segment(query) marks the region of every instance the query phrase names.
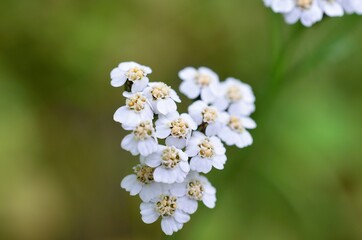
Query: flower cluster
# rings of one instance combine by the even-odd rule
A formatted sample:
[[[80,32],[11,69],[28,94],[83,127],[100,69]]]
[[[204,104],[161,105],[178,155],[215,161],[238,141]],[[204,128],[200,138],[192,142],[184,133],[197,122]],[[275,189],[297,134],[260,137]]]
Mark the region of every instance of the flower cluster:
[[[127,176],[121,181],[121,186],[133,196],[138,195],[142,201],[140,208],[143,222],[150,224],[161,218],[161,228],[165,234],[170,235],[182,228],[183,224],[189,221],[190,217],[197,209],[200,201],[208,208],[214,208],[216,200],[216,190],[202,173],[206,174],[214,168],[219,170],[223,169],[227,159],[224,144],[241,148],[251,145],[253,140],[247,129],[252,129],[256,127],[255,123],[249,116],[255,109],[255,98],[250,86],[234,78],[229,78],[220,83],[218,75],[208,68],[202,67],[198,69],[187,67],[179,72],[179,77],[182,81],[180,87],[180,91],[194,101],[188,108],[188,113],[178,113],[176,103],[180,103],[180,98],[171,87],[162,82],[150,82],[148,76],[153,71],[149,68],[134,62],[123,62],[111,72],[111,85],[115,87],[124,86],[125,106],[120,107],[114,114],[114,120],[122,124],[123,129],[130,131],[121,142],[121,147],[134,155],[139,155],[139,163],[133,167],[133,174]]]
[[[362,14],[362,0],[263,0],[266,6],[271,8],[274,12],[283,14],[285,19],[288,24],[293,24],[300,20],[303,25],[309,27],[313,25],[313,24],[322,20],[324,14],[330,17],[339,17],[344,15],[344,13],[350,14],[354,13],[358,14]]]

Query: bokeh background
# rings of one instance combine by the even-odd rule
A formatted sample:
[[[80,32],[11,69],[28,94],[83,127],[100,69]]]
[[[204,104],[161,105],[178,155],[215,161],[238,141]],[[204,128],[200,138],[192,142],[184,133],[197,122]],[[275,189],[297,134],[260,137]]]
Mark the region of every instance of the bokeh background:
[[[120,90],[110,86],[109,71],[121,61],[133,60],[154,68],[150,80],[164,81],[177,89],[180,82],[176,73],[185,66],[208,66],[217,72],[222,80],[230,75],[239,78],[253,86],[257,99],[257,112],[253,115],[259,127],[253,131],[254,145],[245,149],[228,148],[228,161],[224,171],[213,171],[207,176],[218,189],[216,209],[211,210],[201,206],[181,231],[168,239],[325,240],[362,240],[362,107],[361,69],[362,65],[362,17],[352,15],[341,18],[327,19],[307,30],[300,25],[288,26],[279,15],[264,7],[261,0],[221,0],[179,1],[152,0],[113,1],[3,0],[0,4],[0,240],[95,240],[166,239],[160,229],[159,223],[148,225],[142,223],[139,212],[140,199],[131,197],[118,184],[138,160],[118,146],[125,133],[112,119],[114,111],[124,103]],[[179,108],[184,112],[190,102],[182,95],[183,103]]]

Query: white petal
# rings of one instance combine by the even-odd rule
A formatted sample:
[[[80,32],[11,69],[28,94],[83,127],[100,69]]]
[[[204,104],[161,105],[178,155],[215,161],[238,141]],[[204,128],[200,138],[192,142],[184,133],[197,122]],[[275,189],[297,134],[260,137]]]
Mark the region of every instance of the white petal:
[[[155,210],[155,208],[154,203],[141,203],[140,207],[141,209],[141,213],[143,222],[147,224],[149,224],[155,222],[158,218],[159,216]]]
[[[257,125],[256,124],[254,120],[250,118],[247,118],[243,117],[242,119],[241,117],[241,122],[244,127],[248,129],[255,129]]]
[[[170,191],[172,195],[180,197],[185,196],[186,192],[186,187],[185,183],[176,183],[171,186]],[[179,203],[179,200],[178,201]]]
[[[177,204],[180,209],[189,214],[193,214],[197,210],[198,206],[198,202],[195,200],[188,198],[190,197],[185,196],[183,197],[182,197],[177,200]]]
[[[147,77],[143,77],[142,79],[134,81],[132,85],[132,93],[141,92],[146,88],[149,82],[149,79]]]
[[[239,138],[237,142],[236,141],[236,146],[240,148],[243,148],[252,144],[253,142],[253,140],[249,132],[245,130],[244,129],[243,133],[239,134]]]
[[[170,184],[176,182],[177,176],[177,174],[176,169],[165,169],[165,168],[161,166],[156,168],[153,174],[154,178],[155,181],[157,182],[166,183]]]
[[[131,152],[132,156],[133,154],[134,156],[139,154],[138,147],[138,142],[135,138],[133,134],[134,133],[128,134],[130,135],[125,136],[121,143],[121,147],[126,150]]]
[[[274,0],[271,5],[272,8],[274,12],[279,13],[287,13],[291,11],[295,5],[293,1],[294,0]]]
[[[209,87],[204,87],[203,89],[202,87],[201,94],[201,99],[207,103],[211,103],[211,102],[215,101],[215,96]]]
[[[198,156],[196,156],[192,158],[190,162],[190,166],[191,170],[199,172],[206,173],[210,172],[212,168],[212,162],[207,159],[202,158]]]
[[[125,72],[120,71],[120,69],[116,68],[112,70],[111,75],[111,85],[114,87],[119,87],[124,85],[127,79],[127,78],[124,73]]]
[[[145,163],[149,166],[154,168],[159,166],[160,164],[161,166],[161,156],[159,152],[154,152],[156,153],[153,153],[146,157],[146,159]]]
[[[180,85],[180,92],[187,96],[188,98],[193,99],[197,98],[200,94],[200,90],[199,86],[197,86],[195,82],[191,81],[183,81]]]
[[[186,173],[188,173],[190,171],[190,167],[187,161],[182,161],[178,163],[180,164],[179,165],[182,171]]]
[[[197,74],[197,70],[195,68],[191,67],[187,67],[183,69],[178,73],[179,78],[183,80],[194,79]]]
[[[214,157],[212,163],[214,168],[215,166],[215,168],[220,170],[224,169],[224,165],[226,161],[226,156],[224,155],[220,155],[222,156],[216,156]]]
[[[169,126],[165,124],[166,125],[157,125],[157,120],[156,123],[156,132],[155,134],[157,138],[163,139],[169,136],[171,132],[171,130]]]
[[[167,235],[172,235],[174,231],[175,232],[182,228],[182,223],[181,225],[176,223],[176,221],[171,217],[166,217],[161,220],[161,228],[163,232]]]
[[[185,147],[186,145],[186,140],[182,138],[176,138],[172,136],[170,136],[166,138],[166,142],[165,140],[167,146],[174,146],[179,149],[181,149]]]
[[[190,220],[190,216],[181,210],[179,210],[177,209],[174,214],[174,217],[177,222],[181,223],[185,223],[189,221]]]
[[[161,99],[157,101],[157,109],[160,113],[165,115],[171,112],[175,112],[177,110],[177,106],[175,102],[170,98],[166,98],[168,99]]]
[[[154,152],[158,150],[158,145],[154,138],[150,138],[152,137],[149,138],[145,140],[141,141],[138,142],[138,149],[140,154],[144,156],[147,156]]]
[[[205,194],[204,195],[202,200],[205,205],[209,208],[214,208],[215,206],[216,199],[215,195]]]
[[[133,174],[126,176],[121,182],[121,187],[127,191],[132,193],[130,194],[133,196],[139,193],[142,188],[142,185],[138,182],[137,177],[135,174]]]
[[[143,185],[142,189],[139,194],[139,196],[143,202],[148,202],[162,194],[162,185],[158,183],[154,182],[151,182],[153,183]]]

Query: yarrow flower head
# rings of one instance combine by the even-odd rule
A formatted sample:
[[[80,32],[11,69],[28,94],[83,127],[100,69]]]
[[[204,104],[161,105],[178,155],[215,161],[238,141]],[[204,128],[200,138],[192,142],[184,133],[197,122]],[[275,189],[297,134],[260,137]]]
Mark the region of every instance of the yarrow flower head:
[[[264,4],[268,7],[272,8],[274,12],[283,14],[285,19],[287,23],[292,24],[296,23],[300,20],[304,26],[309,27],[318,22],[322,20],[324,14],[330,17],[339,17],[344,15],[344,12],[349,13],[355,13],[362,14],[362,2],[359,0],[264,0]]]
[[[133,167],[133,173],[125,177],[121,182],[121,186],[133,196],[138,195],[142,201],[140,207],[142,219],[147,224],[155,222],[160,218],[162,231],[169,236],[181,229],[198,207],[198,202],[202,202],[209,208],[214,208],[216,201],[216,190],[205,177],[198,173],[208,173],[214,168],[219,170],[223,169],[227,159],[223,141],[228,145],[235,145],[240,148],[246,147],[252,143],[252,137],[246,129],[256,128],[255,122],[249,116],[255,109],[255,98],[250,86],[234,78],[229,78],[225,81],[220,83],[217,74],[205,67],[196,68],[188,67],[179,72],[179,76],[182,80],[180,88],[181,92],[195,101],[188,107],[188,113],[178,113],[176,104],[181,101],[176,92],[168,85],[162,82],[149,82],[147,75],[151,73],[151,68],[132,62],[126,62],[121,64],[111,72],[111,85],[117,87],[124,86],[123,96],[126,98],[125,105],[117,109],[113,117],[128,133],[121,142],[121,147],[135,156],[139,156],[139,164]]]
[[[214,208],[216,201],[216,190],[209,182],[206,177],[200,175],[196,172],[190,172],[186,180],[182,183],[175,184],[170,187],[170,192],[174,195],[180,197],[179,201],[184,205],[184,211],[189,214],[193,214],[197,210],[198,206],[198,202],[201,201],[209,208]]]
[[[159,150],[156,152],[146,157],[146,164],[151,167],[155,168],[154,177],[157,182],[167,183],[169,184],[177,182],[179,183],[184,181],[187,175],[190,170],[190,167],[188,162],[188,158],[187,154],[173,146],[159,146]]]
[[[204,67],[200,67],[198,70],[192,67],[187,67],[179,72],[179,78],[183,81],[180,86],[180,91],[184,94],[191,99],[195,99],[200,96],[202,100],[208,103],[214,101],[217,96],[219,80],[218,75],[208,68]]]
[[[152,73],[152,69],[146,66],[143,66],[135,62],[123,62],[118,65],[118,67],[113,69],[111,73],[111,85],[115,87],[119,87],[123,86],[128,80],[132,85],[131,90],[133,93],[142,91],[148,84],[149,80],[147,76],[148,74]]]
[[[169,86],[162,82],[159,82],[155,83],[149,83],[149,87],[147,87],[144,91],[145,96],[147,97],[152,106],[155,113],[157,114],[161,114],[166,115],[177,111],[177,107],[176,102],[180,104],[181,101],[176,92]]]
[[[166,144],[171,146],[175,146],[181,149],[186,146],[187,142],[190,137],[193,130],[196,130],[197,126],[194,121],[188,114],[184,113],[180,115],[177,112],[175,113],[164,116],[160,116],[156,123],[156,136],[161,139],[166,139]]]
[[[212,167],[217,169],[222,170],[227,159],[225,154],[226,150],[223,145],[221,141],[218,137],[214,136],[210,137],[205,136],[202,132],[194,131],[192,137],[188,145],[186,148],[186,152],[189,157],[191,157],[190,164],[192,170],[198,172],[207,173],[211,171]]]

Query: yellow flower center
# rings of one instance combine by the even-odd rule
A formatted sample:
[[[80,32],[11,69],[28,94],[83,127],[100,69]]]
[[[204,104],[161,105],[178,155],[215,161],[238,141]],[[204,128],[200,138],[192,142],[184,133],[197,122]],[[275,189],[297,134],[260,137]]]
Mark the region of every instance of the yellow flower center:
[[[200,144],[198,145],[200,150],[199,151],[199,155],[203,158],[210,158],[214,156],[214,147],[211,142],[209,138],[204,138],[206,139],[202,140]]]
[[[129,69],[127,73],[126,74],[127,78],[131,81],[134,81],[142,79],[142,78],[147,75],[146,74],[142,68],[138,67],[134,67],[130,69]]]
[[[142,95],[138,93],[136,94],[130,98],[126,100],[126,104],[128,107],[130,109],[138,112],[144,109],[146,102],[146,98]]]
[[[147,184],[153,181],[154,180],[153,175],[154,169],[150,167],[145,165],[140,165],[140,164],[136,166],[133,169],[137,177],[137,180],[142,183]]]
[[[164,83],[160,83],[158,84],[152,88],[151,93],[153,97],[154,100],[160,99],[164,99],[168,97],[171,88]]]
[[[197,74],[196,79],[196,83],[201,86],[208,86],[211,82],[212,79],[210,78],[212,77],[206,74]]]
[[[187,195],[191,198],[198,201],[202,200],[204,189],[202,184],[197,180],[192,180],[194,181],[190,181],[187,186]]]
[[[227,93],[226,95],[229,100],[233,102],[235,102],[241,99],[242,97],[242,95],[240,89],[237,85],[233,85],[228,88]]]
[[[157,202],[156,203],[156,209],[159,214],[164,217],[172,216],[175,212],[177,207],[177,198],[173,196],[172,196],[164,195],[166,196],[161,196],[161,199]]]
[[[211,107],[209,107],[205,108],[202,112],[203,118],[203,122],[210,123],[214,123],[216,121],[217,115],[217,110],[215,108]]]
[[[163,150],[161,155],[162,159],[162,165],[166,168],[171,169],[175,167],[180,161],[180,157],[176,148],[172,146],[173,147],[168,146]]]
[[[154,129],[151,122],[149,121],[144,121],[146,122],[141,122],[135,129],[133,132],[137,140],[144,140],[148,138],[153,135]]]
[[[313,0],[296,0],[297,2],[297,6],[299,6],[299,7],[304,9],[308,9],[312,6]]]
[[[170,125],[171,130],[171,134],[173,137],[182,138],[186,138],[189,132],[189,127],[186,121],[185,122],[182,118],[178,118],[178,119],[171,122]]]
[[[233,116],[231,116],[229,122],[228,121],[228,126],[233,130],[239,133],[243,132],[244,130],[244,128],[241,122],[240,118]]]

